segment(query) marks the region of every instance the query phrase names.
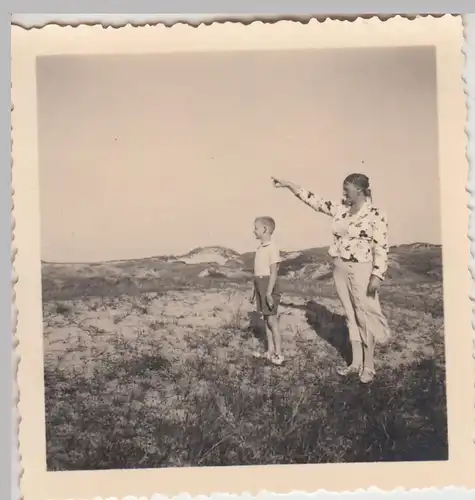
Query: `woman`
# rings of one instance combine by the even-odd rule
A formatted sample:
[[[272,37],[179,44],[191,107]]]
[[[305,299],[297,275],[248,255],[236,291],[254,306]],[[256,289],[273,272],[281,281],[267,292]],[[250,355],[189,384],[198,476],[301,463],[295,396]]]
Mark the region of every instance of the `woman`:
[[[385,342],[389,337],[390,332],[387,320],[381,310],[378,291],[387,271],[388,261],[388,229],[386,216],[377,208],[373,206],[368,177],[362,174],[355,173],[350,175],[344,180],[343,187],[344,198],[342,204],[323,199],[308,191],[290,182],[273,178],[275,187],[289,189],[296,197],[316,211],[331,216],[333,220],[333,242],[328,253],[333,259],[333,275],[336,288],[346,316],[353,357],[351,365],[336,370],[341,375],[359,374],[362,383],[370,383],[375,376],[374,359],[375,341]]]

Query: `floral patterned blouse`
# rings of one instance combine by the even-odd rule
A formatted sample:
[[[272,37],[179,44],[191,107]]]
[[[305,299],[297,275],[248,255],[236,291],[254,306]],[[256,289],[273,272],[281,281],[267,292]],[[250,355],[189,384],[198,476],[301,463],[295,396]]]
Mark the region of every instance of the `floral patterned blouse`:
[[[372,274],[384,280],[388,265],[388,227],[386,215],[377,208],[368,200],[356,214],[351,214],[347,206],[323,199],[302,188],[296,197],[318,212],[331,216],[333,220],[332,228],[334,239],[329,251],[330,256],[342,258],[354,262],[373,262]]]

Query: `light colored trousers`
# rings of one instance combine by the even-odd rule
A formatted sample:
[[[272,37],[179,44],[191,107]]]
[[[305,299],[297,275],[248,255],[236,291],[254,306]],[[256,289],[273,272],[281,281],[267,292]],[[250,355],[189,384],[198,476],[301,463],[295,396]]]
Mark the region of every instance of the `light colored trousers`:
[[[373,339],[377,342],[385,343],[389,338],[390,330],[387,321],[381,309],[378,294],[370,296],[366,293],[372,271],[372,262],[357,263],[345,261],[339,258],[334,258],[333,276],[336,288],[346,316],[350,341],[357,341],[362,342],[366,345],[369,337],[370,344]]]

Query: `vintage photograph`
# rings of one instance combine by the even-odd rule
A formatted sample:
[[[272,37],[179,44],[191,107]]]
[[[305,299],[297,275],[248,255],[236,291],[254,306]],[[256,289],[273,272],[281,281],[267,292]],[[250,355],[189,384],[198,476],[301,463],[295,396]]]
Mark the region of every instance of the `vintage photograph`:
[[[12,76],[15,226],[18,326],[20,443],[26,500],[165,495],[229,492],[349,490],[374,486],[384,489],[467,484],[466,457],[470,455],[473,381],[470,377],[471,327],[466,143],[460,23],[456,18],[432,19],[272,25],[106,29],[82,27],[16,32]]]
[[[437,141],[436,59],[434,47],[394,47],[234,53],[43,57],[37,60],[37,79],[47,470],[74,470],[303,463],[446,460],[447,454],[442,257]]]

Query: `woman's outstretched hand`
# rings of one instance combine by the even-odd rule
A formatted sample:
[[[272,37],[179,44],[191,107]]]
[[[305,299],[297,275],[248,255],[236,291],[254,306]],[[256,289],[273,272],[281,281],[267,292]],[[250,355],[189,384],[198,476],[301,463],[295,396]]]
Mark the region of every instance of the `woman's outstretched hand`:
[[[290,190],[294,195],[298,195],[299,191],[300,191],[300,187],[293,183],[289,181],[287,181],[273,177],[271,177],[272,180],[275,188],[286,188]]]
[[[283,180],[275,178],[276,177],[271,177],[272,181],[273,181],[274,187],[279,188],[284,188],[289,187],[289,183]]]

